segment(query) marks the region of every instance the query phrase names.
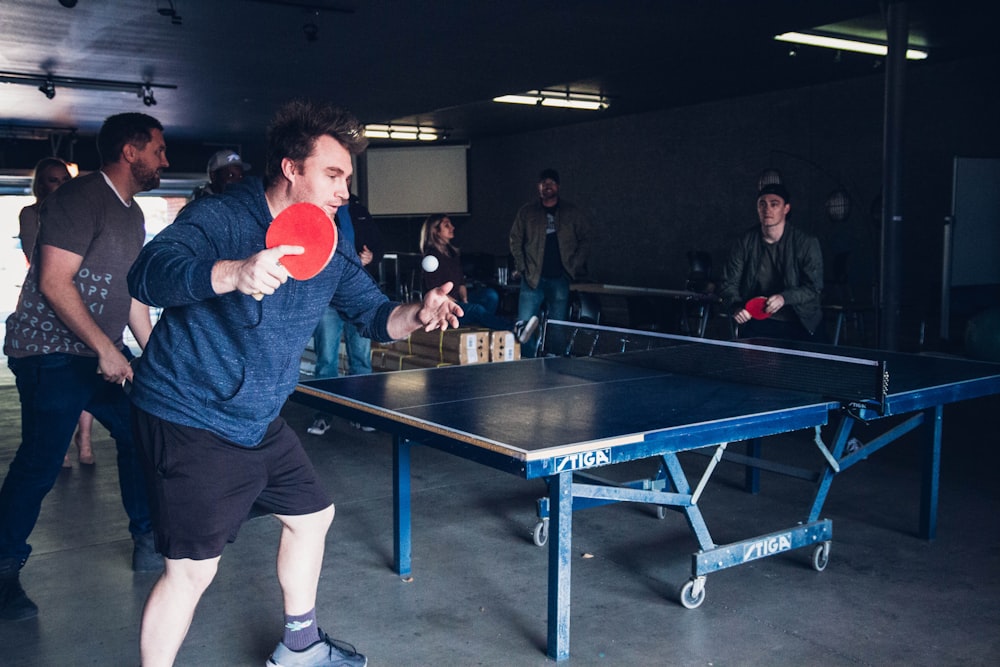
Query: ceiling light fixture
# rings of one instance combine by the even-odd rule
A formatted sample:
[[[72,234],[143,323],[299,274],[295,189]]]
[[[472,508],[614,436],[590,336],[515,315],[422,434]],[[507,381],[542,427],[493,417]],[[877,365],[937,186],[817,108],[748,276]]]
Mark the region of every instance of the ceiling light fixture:
[[[845,51],[849,51],[881,56],[887,56],[888,46],[883,42],[864,41],[835,36],[821,33],[795,32],[788,32],[774,36],[774,40]],[[912,60],[922,60],[928,58],[928,51],[924,49],[908,48],[906,54],[906,58]]]
[[[183,20],[174,7],[173,0],[157,0],[157,11],[159,15],[170,18],[173,25],[181,25]]]
[[[494,102],[538,106],[542,106],[588,110],[603,110],[608,108],[610,104],[609,100],[604,96],[599,94],[554,90],[532,90],[524,93],[505,95],[493,98]]]
[[[135,93],[143,102],[147,106],[155,105],[156,101],[153,95],[153,88],[170,89],[176,89],[177,85],[159,84],[148,82],[133,82],[61,76],[50,74],[37,74],[6,71],[0,71],[0,83],[9,83],[35,86],[50,99],[54,98],[56,93],[56,87]]]
[[[366,124],[364,135],[369,138],[377,138],[397,140],[420,141],[436,141],[445,137],[445,133],[442,129],[427,126],[399,125],[387,124]]]
[[[53,99],[56,93],[53,81],[49,77],[38,89],[49,99]]]

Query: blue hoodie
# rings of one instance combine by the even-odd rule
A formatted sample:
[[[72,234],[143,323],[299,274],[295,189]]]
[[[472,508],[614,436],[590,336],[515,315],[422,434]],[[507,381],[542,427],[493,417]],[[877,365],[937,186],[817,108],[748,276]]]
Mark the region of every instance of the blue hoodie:
[[[211,269],[218,260],[243,260],[265,248],[265,233],[272,219],[260,180],[248,178],[219,196],[205,197],[189,203],[172,223],[145,246],[127,275],[131,295],[145,304],[165,309],[136,368],[131,397],[137,407],[166,421],[208,430],[238,445],[255,448],[297,384],[301,355],[325,308],[331,304],[366,337],[389,341],[388,316],[398,303],[388,301],[362,266],[353,247],[341,237],[333,260],[317,277],[306,281],[290,280],[260,301],[238,292],[217,296],[211,286]]]

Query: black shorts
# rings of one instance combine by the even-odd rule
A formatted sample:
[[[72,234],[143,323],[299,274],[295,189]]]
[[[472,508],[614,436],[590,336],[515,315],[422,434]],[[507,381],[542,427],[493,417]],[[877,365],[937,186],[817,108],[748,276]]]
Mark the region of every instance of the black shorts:
[[[157,550],[168,559],[208,559],[221,555],[226,542],[233,542],[254,505],[267,512],[284,515],[304,515],[321,511],[332,504],[294,431],[279,417],[270,424],[261,443],[255,448],[241,447],[206,430],[176,424],[153,416],[133,406],[132,425],[145,473]]]

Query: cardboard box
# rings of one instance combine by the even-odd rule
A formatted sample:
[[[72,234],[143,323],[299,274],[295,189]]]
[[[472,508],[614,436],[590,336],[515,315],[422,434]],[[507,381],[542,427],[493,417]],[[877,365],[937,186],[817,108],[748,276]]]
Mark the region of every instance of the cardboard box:
[[[489,340],[490,362],[499,362],[512,361],[520,359],[520,344],[516,339],[514,333],[509,331],[491,331]]]
[[[412,369],[432,368],[451,365],[447,363],[442,363],[432,359],[414,355],[410,355],[388,349],[372,349],[372,369],[380,371],[392,371]]]
[[[383,348],[377,349],[373,347],[371,363],[373,371],[392,371],[401,369],[401,359],[402,355],[392,350]]]
[[[439,363],[462,364],[484,363],[489,361],[489,332],[485,330],[476,330],[467,328],[427,331],[418,330],[412,333],[405,342],[404,347],[406,353],[435,360]]]

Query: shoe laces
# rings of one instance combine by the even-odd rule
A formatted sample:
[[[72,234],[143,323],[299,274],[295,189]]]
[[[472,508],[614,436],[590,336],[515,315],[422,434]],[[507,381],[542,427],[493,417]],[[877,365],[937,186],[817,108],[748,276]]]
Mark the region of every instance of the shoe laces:
[[[329,649],[329,657],[353,657],[358,655],[354,646],[344,641],[333,639],[327,633],[322,633],[321,638],[324,643],[328,645]]]

